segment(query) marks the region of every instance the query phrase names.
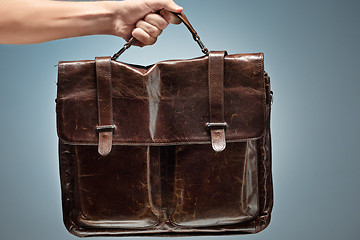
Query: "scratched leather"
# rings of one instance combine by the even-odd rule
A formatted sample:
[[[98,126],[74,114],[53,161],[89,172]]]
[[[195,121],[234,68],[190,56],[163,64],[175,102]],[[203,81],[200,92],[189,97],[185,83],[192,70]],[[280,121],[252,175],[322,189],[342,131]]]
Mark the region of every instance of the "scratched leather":
[[[177,236],[228,234],[257,233],[269,225],[273,201],[271,162],[270,106],[266,106],[266,134],[260,139],[246,142],[230,143],[222,153],[216,153],[211,150],[209,145],[156,146],[114,146],[112,151],[107,157],[101,157],[97,152],[97,146],[68,145],[60,140],[59,145],[61,186],[62,190],[64,223],[68,230],[76,236],[128,236],[132,235]]]
[[[77,236],[186,236],[257,233],[269,225],[273,201],[271,165],[270,102],[269,98],[270,84],[269,79],[264,79],[262,58],[261,54],[247,55],[228,55],[225,60],[225,119],[230,127],[226,130],[227,146],[223,152],[217,153],[211,149],[211,142],[204,124],[209,116],[207,77],[202,72],[207,72],[206,57],[192,60],[162,62],[150,67],[132,66],[112,61],[114,122],[117,128],[114,132],[114,145],[109,155],[102,157],[98,154],[96,132],[94,128],[97,124],[96,82],[94,68],[94,61],[64,62],[59,65],[59,74],[57,108],[57,119],[59,139],[60,170],[64,223],[69,232]],[[229,76],[226,71],[236,72]],[[184,77],[178,80],[174,75]]]
[[[253,218],[258,212],[257,164],[257,153],[255,141],[251,141],[243,144],[232,143],[228,144],[226,151],[219,153],[209,150],[207,145],[188,146],[186,145],[176,148],[176,156],[177,160],[175,170],[175,203],[172,210],[171,220],[174,224],[185,227],[198,227],[220,225],[225,225],[242,222]]]
[[[210,135],[206,127],[209,120],[208,65],[208,57],[202,57],[191,60],[180,60],[164,61],[148,67],[130,65],[119,62],[112,61],[112,77],[113,119],[115,127],[113,139],[113,144],[141,144],[152,145],[192,143],[210,143]],[[259,138],[264,134],[265,120],[265,103],[266,99],[265,86],[263,78],[263,54],[246,54],[229,55],[225,57],[224,94],[224,118],[228,125],[226,136],[226,141],[245,141]],[[96,94],[96,78],[94,61],[77,61],[75,62],[59,62],[59,70],[57,104],[57,118],[58,134],[61,139],[69,143],[97,144],[98,138],[96,128],[98,121]]]

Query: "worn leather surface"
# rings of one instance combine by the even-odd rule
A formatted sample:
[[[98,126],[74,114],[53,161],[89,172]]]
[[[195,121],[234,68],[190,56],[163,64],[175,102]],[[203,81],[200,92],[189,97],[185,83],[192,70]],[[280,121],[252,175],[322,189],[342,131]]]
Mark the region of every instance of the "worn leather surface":
[[[152,145],[202,143],[210,143],[210,135],[206,125],[209,121],[208,66],[208,56],[195,59],[164,61],[148,67],[135,66],[112,61],[112,80],[113,118],[115,127],[113,139],[113,144],[134,145],[143,144]],[[265,111],[266,97],[264,80],[263,55],[259,54],[247,54],[229,55],[225,56],[224,75],[224,118],[228,125],[226,132],[226,142],[237,141],[247,141],[253,139],[258,139],[264,134],[265,124]],[[96,90],[95,61],[77,61],[75,62],[59,62],[59,69],[57,104],[57,117],[58,135],[64,142],[80,144],[97,144],[98,138],[96,128],[98,121]]]
[[[140,235],[177,236],[254,233],[262,230],[269,224],[273,200],[271,168],[270,103],[270,82],[268,77],[264,77],[262,54],[226,55],[224,66],[224,119],[229,125],[226,134],[227,145],[224,151],[216,152],[211,149],[210,135],[206,125],[209,120],[208,57],[189,60],[164,61],[148,67],[134,66],[112,61],[112,85],[113,121],[116,126],[112,151],[106,156],[101,156],[98,152],[96,127],[98,123],[95,61],[62,62],[59,66],[57,109],[57,120],[59,140],[60,169],[64,224],[71,233],[78,236],[123,236]]]

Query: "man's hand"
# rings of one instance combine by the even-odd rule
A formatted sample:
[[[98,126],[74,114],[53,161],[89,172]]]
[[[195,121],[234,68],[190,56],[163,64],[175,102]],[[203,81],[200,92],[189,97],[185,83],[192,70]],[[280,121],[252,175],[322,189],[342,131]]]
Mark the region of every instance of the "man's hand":
[[[129,40],[133,36],[140,42],[139,46],[149,45],[154,44],[161,33],[168,25],[169,23],[178,24],[181,22],[172,12],[180,13],[182,11],[182,7],[178,6],[174,1],[170,0],[127,0],[123,2],[123,7],[116,9],[115,7],[114,30],[113,35],[122,36],[125,40]]]

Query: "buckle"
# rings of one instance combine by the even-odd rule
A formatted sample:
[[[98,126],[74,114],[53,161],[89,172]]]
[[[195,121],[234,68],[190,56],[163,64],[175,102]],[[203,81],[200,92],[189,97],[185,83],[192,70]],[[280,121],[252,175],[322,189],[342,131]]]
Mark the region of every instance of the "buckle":
[[[225,122],[221,123],[207,123],[206,126],[208,128],[227,128],[228,126],[229,125]]]
[[[98,132],[111,131],[113,131],[115,129],[115,125],[104,125],[100,126],[97,126],[96,129]]]

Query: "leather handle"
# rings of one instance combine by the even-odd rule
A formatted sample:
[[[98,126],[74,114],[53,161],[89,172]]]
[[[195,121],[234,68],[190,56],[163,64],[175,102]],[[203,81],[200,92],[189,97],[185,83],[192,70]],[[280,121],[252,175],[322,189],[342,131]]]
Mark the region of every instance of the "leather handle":
[[[174,14],[180,19],[192,34],[195,41],[196,37],[200,38],[199,37],[197,33],[193,27],[190,23],[188,19],[184,13],[182,12],[180,13],[172,13]]]
[[[208,50],[201,41],[199,36],[191,24],[186,16],[183,12],[179,13],[172,12],[174,13],[184,24],[192,34],[193,38],[198,44],[201,49],[202,52],[206,55],[208,55]],[[115,60],[124,52],[134,44],[137,41],[133,36],[118,52],[113,55],[111,59],[114,60]]]

